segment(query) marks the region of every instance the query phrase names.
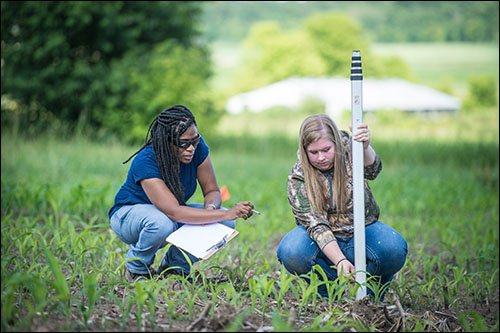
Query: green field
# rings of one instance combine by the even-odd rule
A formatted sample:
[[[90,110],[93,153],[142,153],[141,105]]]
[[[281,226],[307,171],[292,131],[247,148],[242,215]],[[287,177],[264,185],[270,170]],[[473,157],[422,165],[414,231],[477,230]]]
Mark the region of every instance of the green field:
[[[198,331],[254,331],[272,328],[276,331],[381,331],[396,330],[415,331],[498,331],[498,222],[498,111],[494,109],[461,116],[461,123],[471,125],[464,135],[459,133],[460,126],[439,119],[413,120],[413,128],[424,133],[415,137],[374,137],[373,142],[384,163],[383,171],[372,187],[382,209],[381,220],[399,230],[407,239],[410,249],[407,263],[396,279],[384,302],[355,302],[353,288],[345,295],[335,293],[330,301],[319,299],[313,292],[317,282],[310,287],[302,280],[282,270],[274,253],[282,236],[295,225],[286,197],[286,177],[296,157],[296,139],[286,135],[221,135],[210,139],[211,153],[220,183],[228,186],[232,195],[228,205],[240,200],[251,200],[263,214],[238,223],[239,236],[224,249],[207,261],[195,264],[194,270],[204,276],[224,276],[229,281],[217,284],[201,281],[192,284],[179,276],[127,285],[122,274],[126,247],[110,230],[107,214],[115,193],[126,175],[127,167],[120,162],[138,148],[115,143],[94,143],[82,137],[63,141],[49,137],[26,140],[2,132],[2,317],[2,331]],[[377,131],[393,132],[388,122],[381,121]],[[497,132],[485,138],[478,134],[488,127]],[[427,127],[440,128],[439,136],[433,138]],[[161,250],[156,263],[165,251]]]
[[[499,49],[498,44],[447,43],[415,43],[411,44],[374,44],[374,53],[382,55],[396,55],[402,58],[410,66],[413,75],[418,82],[427,85],[437,87],[443,84],[452,83],[457,92],[462,94],[467,87],[467,82],[471,77],[480,76],[490,76],[496,78],[498,83],[499,71]]]
[[[499,133],[498,116],[498,109],[488,109],[490,110],[477,112],[460,110],[452,113],[422,114],[395,112],[391,111],[365,114],[362,120],[369,125],[372,132],[373,140],[407,140],[411,141],[422,140],[432,140],[448,142],[464,141],[469,142],[498,142]],[[321,108],[294,112],[288,109],[282,109],[278,108],[259,113],[244,112],[239,114],[226,114],[219,123],[217,133],[222,135],[243,136],[283,136],[291,138],[297,138],[301,122],[308,114],[321,112]],[[345,112],[340,119],[335,119],[340,128],[348,130],[351,121],[349,112]]]
[[[127,247],[111,231],[107,214],[116,192],[126,176],[128,165],[120,163],[138,148],[114,141],[98,142],[86,137],[62,138],[50,134],[28,140],[3,128],[1,142],[1,202],[2,292],[1,331],[364,331],[452,332],[475,331],[497,332],[499,328],[499,152],[499,105],[441,114],[417,114],[386,112],[365,115],[364,120],[371,128],[373,145],[383,161],[383,171],[371,185],[381,208],[381,220],[401,232],[409,244],[408,260],[396,278],[383,302],[354,301],[355,288],[350,286],[344,295],[330,282],[331,300],[320,299],[314,291],[319,282],[312,279],[311,285],[283,270],[276,258],[276,248],[283,235],[296,226],[285,194],[287,176],[296,158],[298,129],[305,116],[319,111],[313,108],[295,111],[276,109],[256,114],[224,115],[215,133],[207,137],[219,184],[228,186],[232,195],[226,206],[241,200],[251,200],[262,214],[236,224],[240,235],[209,260],[195,264],[193,268],[201,277],[193,283],[176,276],[129,285],[122,276]],[[398,46],[396,50],[409,59],[422,81],[436,84],[449,77],[454,87],[465,87],[467,77],[485,73],[491,65],[498,79],[498,48],[465,46]],[[347,129],[350,121],[347,113],[337,121],[341,129]],[[395,53],[394,45],[377,47],[378,52]],[[214,276],[228,279],[219,283],[208,282],[205,278]],[[161,249],[156,259],[157,265],[167,249]],[[435,57],[452,51],[453,57]],[[347,287],[347,282],[341,279],[335,283]],[[227,63],[227,74],[236,63]],[[193,201],[202,199],[198,190]]]

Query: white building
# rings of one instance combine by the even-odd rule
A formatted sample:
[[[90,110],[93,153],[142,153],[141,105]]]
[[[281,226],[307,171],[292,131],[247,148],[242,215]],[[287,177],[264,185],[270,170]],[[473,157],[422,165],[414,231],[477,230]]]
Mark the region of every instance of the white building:
[[[248,92],[239,94],[230,98],[226,105],[227,111],[235,114],[243,111],[258,112],[277,106],[282,106],[292,108],[297,108],[307,99],[313,98],[323,101],[326,107],[325,112],[333,116],[339,115],[343,111],[349,111],[351,107],[351,84],[349,79],[343,78],[291,78]],[[393,110],[421,112],[426,111],[457,111],[460,107],[460,100],[454,97],[428,87],[416,84],[400,79],[364,79],[362,85],[363,97],[363,111],[370,112],[381,110]]]

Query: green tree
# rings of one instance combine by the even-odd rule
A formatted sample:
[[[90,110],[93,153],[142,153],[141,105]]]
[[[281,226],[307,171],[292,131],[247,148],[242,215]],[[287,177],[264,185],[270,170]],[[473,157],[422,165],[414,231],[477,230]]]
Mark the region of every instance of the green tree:
[[[156,45],[148,54],[128,53],[123,59],[113,65],[108,87],[113,90],[109,93],[117,98],[107,98],[107,104],[95,115],[111,129],[130,141],[144,141],[147,127],[160,110],[175,104],[182,104],[188,106],[195,114],[200,130],[204,134],[210,133],[222,112],[214,107],[208,85],[208,79],[211,74],[210,67],[207,67],[208,55],[197,48],[188,48],[171,41],[167,41]]]
[[[305,28],[300,27],[292,31],[283,31],[277,22],[267,21],[253,25],[250,33],[244,44],[243,65],[235,80],[238,83],[233,85],[236,94],[295,76],[302,77],[334,76],[349,77],[352,51],[357,49],[361,51],[363,61],[368,65],[363,70],[365,76],[376,77],[399,77],[411,79],[409,66],[397,57],[376,57],[372,54],[369,42],[358,24],[347,16],[334,12],[312,15],[305,23]]]
[[[334,11],[341,12],[358,21],[369,34],[372,39],[378,42],[436,42],[459,41],[482,42],[498,42],[499,8],[499,1],[289,1],[285,2],[277,1],[252,2],[248,1],[204,1],[203,5],[204,11],[203,17],[205,34],[211,39],[235,42],[244,38],[248,35],[252,25],[258,22],[271,20],[275,21],[286,31],[293,30],[312,14],[322,13]]]
[[[363,35],[362,27],[355,21],[344,14],[335,12],[328,12],[310,16],[305,23],[305,28],[317,52],[326,64],[326,70],[328,75],[333,75],[348,76],[348,71],[351,61],[350,56],[353,50],[364,50],[364,52],[369,52],[369,44],[367,39]]]
[[[363,63],[363,75],[366,77],[375,77],[379,78],[392,77],[399,77],[411,80],[412,76],[409,66],[400,58],[395,56],[385,57],[375,57],[371,49],[371,43],[366,32],[362,28],[360,24],[347,15],[339,12],[324,12],[324,13],[312,15],[305,22],[305,31],[313,48],[324,64],[325,68],[323,75],[349,77],[350,71],[352,50],[360,50]]]
[[[498,105],[498,82],[494,77],[490,76],[475,76],[470,78],[468,83],[469,89],[469,94],[465,101],[465,109],[473,109],[478,107],[492,107]]]
[[[200,43],[200,32],[196,23],[201,11],[197,2],[129,2],[123,1],[85,2],[81,1],[71,2],[50,1],[46,2],[1,1],[2,71],[1,99],[15,100],[22,111],[17,110],[27,126],[44,126],[43,122],[57,121],[76,125],[80,120],[99,128],[107,118],[102,115],[107,104],[126,106],[130,103],[123,100],[139,93],[147,93],[133,85],[129,86],[128,73],[140,72],[140,68],[150,66],[141,62],[152,58],[147,55],[160,43],[171,41],[181,48],[196,49],[198,53],[206,55],[206,47]],[[2,105],[2,127],[7,123],[11,115]],[[186,77],[180,74],[175,77],[176,82],[191,80],[193,75]],[[125,56],[128,60],[129,68],[117,66]],[[207,77],[205,68],[197,79],[203,80]],[[124,80],[119,83],[113,82],[118,76]],[[124,73],[113,73],[118,67]],[[138,56],[134,60],[129,54]],[[119,113],[124,109],[114,109]],[[142,113],[142,109],[132,111]],[[169,54],[165,52],[164,57],[168,58]]]
[[[305,33],[300,30],[284,32],[276,22],[268,21],[258,23],[253,26],[249,35],[244,44],[244,57],[245,69],[240,76],[240,82],[242,82],[241,90],[248,90],[254,88],[273,82],[285,79],[291,76],[315,76],[322,75],[325,71],[325,65],[322,59],[315,51],[311,41]]]

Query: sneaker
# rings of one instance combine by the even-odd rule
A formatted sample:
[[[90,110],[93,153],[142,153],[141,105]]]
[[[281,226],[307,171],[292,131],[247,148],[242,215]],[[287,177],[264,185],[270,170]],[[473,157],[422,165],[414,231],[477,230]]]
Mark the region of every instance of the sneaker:
[[[125,266],[124,272],[125,280],[126,278],[127,282],[132,283],[139,280],[147,279],[151,279],[155,273],[156,272],[152,271],[150,273],[144,274],[130,272]]]

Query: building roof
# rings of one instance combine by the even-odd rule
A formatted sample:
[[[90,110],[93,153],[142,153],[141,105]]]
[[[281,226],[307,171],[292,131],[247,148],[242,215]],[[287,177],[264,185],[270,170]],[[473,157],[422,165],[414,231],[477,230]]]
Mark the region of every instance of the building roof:
[[[323,101],[326,107],[326,114],[337,115],[343,111],[349,111],[351,107],[351,84],[349,79],[343,78],[298,78],[294,77],[251,91],[233,96],[227,101],[226,108],[229,113],[239,113],[243,111],[260,112],[272,107],[281,106],[292,108],[297,108],[307,99],[313,98]],[[393,110],[422,112],[423,111],[454,111],[460,109],[460,100],[457,98],[428,87],[416,84],[400,79],[363,79],[362,84],[362,99],[363,111],[370,112],[381,110]]]

